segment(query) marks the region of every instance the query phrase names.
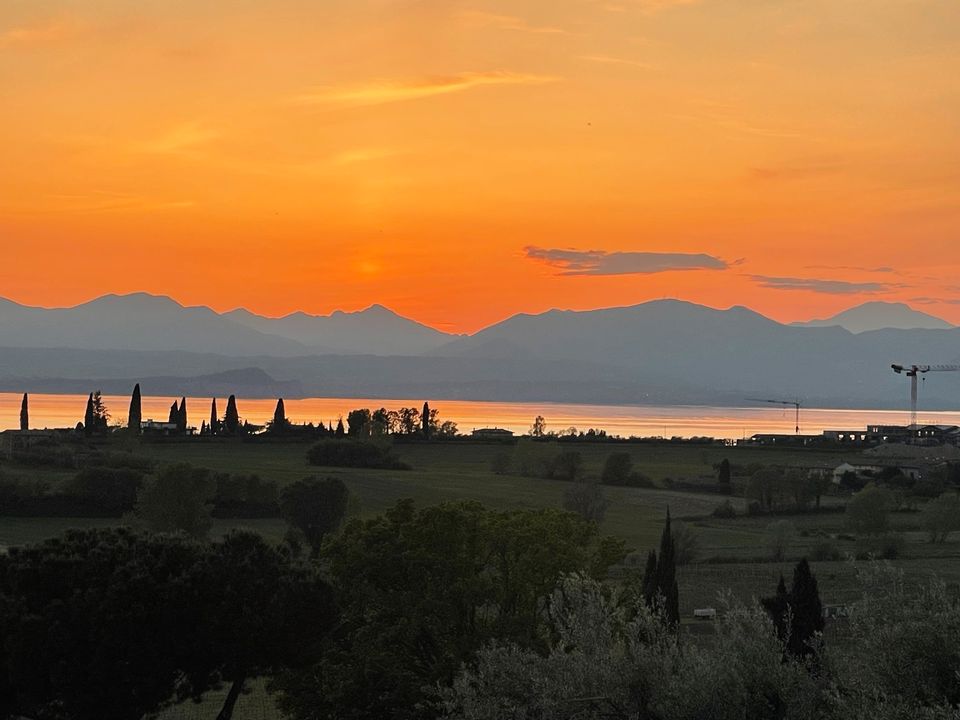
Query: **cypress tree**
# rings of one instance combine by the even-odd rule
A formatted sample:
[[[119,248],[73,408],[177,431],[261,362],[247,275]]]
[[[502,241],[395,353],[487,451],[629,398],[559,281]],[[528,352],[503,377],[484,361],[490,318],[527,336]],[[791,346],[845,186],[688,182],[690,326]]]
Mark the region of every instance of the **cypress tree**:
[[[670,513],[668,507],[665,526],[661,536],[660,549],[656,575],[658,592],[663,595],[665,620],[673,627],[679,627],[680,618],[679,613],[679,601],[678,584],[676,578],[676,553],[672,534]]]
[[[128,430],[135,434],[139,434],[141,429],[142,412],[141,397],[141,390],[138,382],[134,387],[132,394],[128,416]]]
[[[239,416],[235,395],[229,395],[224,422],[224,426],[227,433],[233,435],[238,434],[240,427]]]
[[[20,431],[28,431],[29,429],[28,393],[24,393],[21,406],[20,415]]]
[[[718,478],[718,483],[722,485],[729,485],[731,480],[731,469],[729,459],[724,458],[719,465]]]
[[[286,429],[287,423],[285,412],[284,400],[279,397],[276,407],[271,428],[272,432],[282,432]]]
[[[430,410],[428,402],[425,401],[423,406],[421,418],[422,431],[424,436],[428,438],[430,434]]]
[[[186,432],[188,424],[186,401],[185,396],[181,400],[180,406],[177,412],[177,421],[178,431],[182,433]]]
[[[215,396],[212,400],[209,426],[208,427],[210,435],[217,435],[218,433],[219,420],[218,416],[216,399]]]
[[[796,657],[805,657],[816,652],[809,644],[817,632],[822,632],[824,627],[823,610],[819,595],[817,582],[811,571],[807,561],[804,557],[795,567],[789,599],[792,615],[788,651]]]
[[[93,393],[90,393],[86,407],[84,419],[84,432],[88,435],[92,434],[94,430],[94,406]]]
[[[335,434],[336,437],[341,438],[345,436],[345,431],[343,422],[342,417],[338,419],[338,423],[336,427]]]
[[[786,623],[790,604],[789,597],[787,592],[783,576],[781,573],[775,596],[761,599],[761,604],[770,616],[775,628],[778,638],[783,642],[787,642],[789,629]]]

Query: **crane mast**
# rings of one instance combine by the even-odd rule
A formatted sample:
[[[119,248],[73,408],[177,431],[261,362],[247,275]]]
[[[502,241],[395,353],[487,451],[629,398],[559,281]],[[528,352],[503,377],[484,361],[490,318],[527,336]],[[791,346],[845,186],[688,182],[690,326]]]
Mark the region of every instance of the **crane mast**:
[[[777,404],[787,406],[793,406],[795,409],[795,434],[799,435],[800,430],[799,423],[800,409],[802,404],[799,399],[795,400],[763,399],[755,398],[748,398],[748,400],[773,404]]]
[[[956,365],[936,364],[932,365],[926,364],[892,364],[891,367],[895,373],[904,375],[910,379],[910,394],[911,406],[910,425],[911,429],[916,429],[917,425],[918,383],[918,377],[929,372],[951,372],[960,371],[960,365]]]

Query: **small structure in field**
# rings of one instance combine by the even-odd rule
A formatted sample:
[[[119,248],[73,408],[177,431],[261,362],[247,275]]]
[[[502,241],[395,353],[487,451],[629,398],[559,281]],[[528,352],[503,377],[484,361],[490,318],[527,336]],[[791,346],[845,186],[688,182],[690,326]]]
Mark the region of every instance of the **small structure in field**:
[[[694,609],[693,614],[694,618],[700,620],[712,620],[716,618],[717,612],[715,608],[700,608]]]
[[[473,430],[471,434],[473,438],[491,440],[506,440],[514,438],[514,433],[509,430],[497,428],[482,428]]]

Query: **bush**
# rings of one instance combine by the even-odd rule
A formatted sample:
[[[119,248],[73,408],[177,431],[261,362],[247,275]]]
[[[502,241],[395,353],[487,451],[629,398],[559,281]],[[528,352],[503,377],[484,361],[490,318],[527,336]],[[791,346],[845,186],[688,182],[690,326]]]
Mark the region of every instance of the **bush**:
[[[565,450],[556,456],[551,463],[550,468],[549,477],[569,481],[575,481],[580,475],[582,471],[582,457],[579,451],[571,450]]]
[[[813,545],[810,550],[811,559],[818,561],[835,561],[841,559],[841,554],[836,544],[832,541],[828,539],[822,539]]]
[[[715,508],[711,513],[713,517],[724,519],[731,519],[736,517],[737,515],[736,511],[731,501],[726,500]]]
[[[216,517],[227,518],[256,518],[275,517],[279,516],[278,489],[276,482],[261,479],[257,474],[241,475],[217,474],[216,479],[216,494],[213,501],[214,507],[213,513]]]
[[[62,494],[80,506],[105,513],[109,516],[118,517],[134,508],[138,492],[143,481],[143,475],[139,471],[123,468],[101,467],[88,467],[81,470],[72,478],[63,484]]]
[[[291,526],[300,532],[310,546],[314,555],[318,553],[324,538],[339,528],[346,514],[350,498],[350,492],[339,478],[320,479],[314,478],[307,478],[286,487],[281,494],[280,503],[283,516]]]
[[[411,469],[409,465],[401,461],[394,455],[389,447],[371,441],[334,439],[323,439],[310,449],[307,456],[308,462],[313,465],[331,467],[372,468],[380,469],[407,470]]]
[[[631,476],[632,466],[632,460],[630,454],[625,452],[616,452],[611,454],[606,458],[601,475],[601,483],[614,486],[626,486]]]
[[[216,492],[216,482],[208,469],[184,464],[179,464],[164,468],[153,481],[145,484],[137,495],[136,514],[150,530],[157,532],[182,532],[197,538],[205,537],[211,526],[211,502]]]
[[[888,524],[888,517],[892,502],[889,491],[871,484],[855,494],[848,503],[846,509],[846,522],[856,532],[866,534],[880,534],[887,530]]]

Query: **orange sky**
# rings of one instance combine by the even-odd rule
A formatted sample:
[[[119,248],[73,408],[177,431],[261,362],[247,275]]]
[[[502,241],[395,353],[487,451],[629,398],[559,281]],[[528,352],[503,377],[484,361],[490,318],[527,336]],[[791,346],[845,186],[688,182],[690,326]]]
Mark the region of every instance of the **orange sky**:
[[[95,0],[3,0],[0,11],[0,295],[35,305],[69,305],[109,292],[151,291],[221,310],[243,305],[262,314],[360,308],[377,301],[444,330],[471,331],[516,312],[621,305],[670,296],[718,306],[744,304],[782,321],[824,316],[867,299],[900,300],[960,324],[960,51],[956,42],[960,5],[956,0],[385,0]]]

